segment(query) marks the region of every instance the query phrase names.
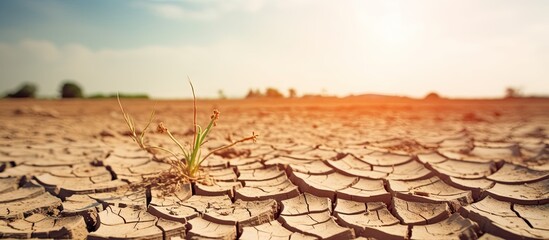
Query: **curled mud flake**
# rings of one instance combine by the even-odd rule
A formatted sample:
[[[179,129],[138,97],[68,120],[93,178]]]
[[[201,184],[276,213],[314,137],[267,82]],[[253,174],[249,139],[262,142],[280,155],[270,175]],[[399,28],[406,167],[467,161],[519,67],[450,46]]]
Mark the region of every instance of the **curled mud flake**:
[[[40,214],[34,214],[22,219],[18,219],[9,223],[4,226],[0,225],[0,236],[4,237],[27,238],[41,238],[64,239],[86,239],[88,232],[86,228],[86,224],[82,216],[56,217]]]
[[[451,186],[447,184],[438,177],[435,176],[428,179],[407,181],[393,180],[389,180],[389,189],[394,195],[405,200],[411,201],[430,202],[445,202],[449,203],[451,208],[454,210],[473,202],[472,192],[470,191],[462,190]]]
[[[304,193],[296,197],[282,201],[282,209],[281,214],[290,216],[293,215],[300,215],[310,213],[315,213],[328,211],[331,212],[332,210],[332,201],[328,198],[322,197],[318,197],[314,195],[308,193]]]
[[[287,165],[287,168],[289,172],[299,172],[312,175],[319,175],[328,174],[334,172],[334,168],[333,168],[329,166],[323,161],[312,161],[307,163],[299,164],[291,164]]]
[[[251,227],[244,227],[242,235],[241,234],[240,239],[244,240],[267,239],[292,239],[313,240],[318,238],[313,236],[307,235],[297,232],[291,231],[287,228],[283,227],[281,223],[277,221],[270,221],[272,222],[265,223],[257,226]]]
[[[547,216],[547,204],[541,205],[522,205],[498,200],[490,196],[486,196],[483,200],[464,207],[458,211],[461,215],[478,223],[483,231],[505,239],[519,239],[523,238],[536,239],[547,239],[549,236],[549,230],[544,226],[539,225],[541,219]]]
[[[275,214],[277,211],[277,204],[275,200],[255,201],[246,201],[237,200],[233,204],[219,207],[221,208],[206,211],[203,217],[206,220],[220,224],[237,225],[239,229],[240,233],[243,227],[259,225],[271,221],[275,219]]]
[[[9,177],[5,178],[0,178],[0,194],[10,192],[14,190],[18,187],[20,179],[17,177]]]
[[[351,239],[355,237],[354,230],[349,228],[339,226],[330,215],[330,211],[325,211],[323,212],[315,213],[311,213],[303,215],[281,215],[278,220],[282,222],[283,226],[291,231],[299,232],[308,235],[323,239]]]
[[[355,184],[358,178],[345,175],[336,172],[324,175],[312,175],[296,172],[292,172],[290,178],[292,182],[296,183],[303,192],[307,192],[317,196],[328,197],[334,199],[337,191],[345,189]]]
[[[484,195],[488,195],[500,200],[516,203],[533,205],[544,204],[549,203],[549,178],[544,180],[536,181],[531,183],[517,184],[510,184],[496,183],[494,186],[483,193]]]
[[[208,221],[201,218],[196,218],[189,221],[189,224],[191,227],[188,233],[189,240],[190,239],[236,239],[237,233],[236,226],[232,225],[228,225],[220,224]]]
[[[393,199],[393,206],[392,212],[396,217],[400,219],[402,223],[406,224],[419,225],[423,225],[438,222],[443,220],[449,217],[451,213],[449,206],[445,203],[431,203],[408,201],[395,197]]]
[[[210,185],[208,185],[200,183],[196,183],[194,186],[194,190],[196,194],[208,196],[228,196],[232,198],[235,194],[235,190],[242,188],[242,184],[239,182],[215,182],[214,184]]]
[[[384,152],[375,151],[367,155],[365,155],[361,158],[360,159],[372,165],[383,166],[388,166],[399,165],[407,162],[412,160],[412,156],[408,155],[404,155]]]
[[[385,203],[379,202],[370,202],[366,203],[347,200],[342,200],[338,199],[337,205],[333,215],[337,218],[337,223],[342,226],[354,229],[356,235],[368,238],[383,239],[405,239],[408,232],[408,227],[405,225],[400,225],[398,219],[391,215]]]
[[[476,239],[480,233],[480,230],[478,224],[468,219],[464,218],[458,213],[454,213],[448,218],[443,221],[427,225],[416,225],[412,226],[411,231],[411,239]]]
[[[274,199],[279,201],[299,195],[298,187],[293,184],[287,177],[285,172],[272,167],[265,169],[257,169],[240,171],[240,176],[237,178],[243,183],[244,187],[236,189],[236,198],[246,200],[259,200]]]
[[[63,198],[69,196],[73,194],[86,194],[116,191],[118,189],[129,186],[126,182],[119,180],[113,180],[102,182],[95,183],[89,178],[60,177],[46,173],[35,177],[37,181],[45,186],[54,188],[58,195]]]
[[[90,234],[87,239],[101,239],[124,238],[161,238],[166,235],[177,237],[185,237],[185,225],[181,223],[168,220],[160,219],[142,209],[136,208],[121,208],[110,206],[99,213],[99,219],[100,223],[98,229]]]
[[[31,183],[26,183],[25,185],[19,188],[9,191],[2,193],[0,193],[0,203],[4,203],[20,201],[21,200],[33,198],[42,194],[46,191],[45,190],[43,186],[38,185]]]
[[[445,161],[448,160],[447,158],[441,155],[436,152],[432,152],[434,153],[430,153],[418,154],[417,156],[418,160],[425,164],[430,163],[440,163]]]
[[[347,188],[341,190],[337,190],[336,194],[338,198],[357,201],[368,202],[383,202],[387,204],[390,204],[391,195],[385,188],[385,183],[381,180],[372,180],[363,178],[359,178],[357,182]]]
[[[456,177],[466,179],[480,179],[490,175],[497,170],[494,162],[469,162],[454,160],[448,160],[443,162],[437,163],[427,163],[427,166],[440,174],[447,176]]]
[[[481,198],[482,194],[487,190],[493,187],[496,184],[492,181],[487,179],[464,179],[452,177],[448,178],[448,184],[459,189],[469,190],[472,191],[473,197],[474,200],[477,201]]]
[[[0,203],[0,219],[17,219],[22,218],[26,215],[33,213],[51,213],[56,212],[61,205],[61,199],[53,196],[47,192],[45,192],[34,197],[25,199]]]
[[[520,183],[529,183],[549,178],[549,171],[540,171],[521,166],[508,163],[505,163],[500,169],[493,174],[489,176],[488,175],[488,179],[501,183],[517,184]]]

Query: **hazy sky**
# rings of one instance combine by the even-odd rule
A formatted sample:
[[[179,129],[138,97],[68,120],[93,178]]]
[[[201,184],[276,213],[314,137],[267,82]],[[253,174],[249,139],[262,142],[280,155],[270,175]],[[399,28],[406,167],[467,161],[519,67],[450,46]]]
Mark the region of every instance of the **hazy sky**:
[[[378,93],[423,96],[432,90],[446,96],[460,97],[501,96],[507,86],[519,87],[527,94],[549,94],[549,1],[462,0],[458,1],[390,1],[248,0],[219,0],[95,1],[0,0],[0,74],[1,92],[15,89],[24,82],[36,82],[41,96],[55,96],[63,79],[74,79],[83,86],[85,93],[110,92],[146,92],[155,97],[190,97],[190,91],[186,82],[187,75],[191,77],[200,97],[215,97],[221,88],[228,96],[239,97],[245,95],[249,88],[277,87],[285,92],[292,86],[300,93],[319,93],[323,91],[341,96],[354,93]]]

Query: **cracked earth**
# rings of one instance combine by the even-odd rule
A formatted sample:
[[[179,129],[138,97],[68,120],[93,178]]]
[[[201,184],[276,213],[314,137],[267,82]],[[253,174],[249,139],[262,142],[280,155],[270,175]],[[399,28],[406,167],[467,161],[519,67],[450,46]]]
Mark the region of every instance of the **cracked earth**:
[[[328,99],[321,102],[303,99],[277,101],[199,101],[199,123],[207,120],[211,109],[220,108],[221,117],[205,147],[212,149],[254,132],[260,134],[259,142],[242,144],[214,155],[202,165],[215,180],[213,185],[184,183],[168,195],[162,189],[146,187],[141,182],[171,168],[162,161],[168,155],[152,155],[139,149],[132,143],[115,101],[25,101],[0,101],[0,238],[138,239],[549,239],[549,101],[461,101],[438,103],[415,101],[367,103],[349,99]],[[125,100],[127,111],[136,117],[139,126],[144,126],[151,110],[156,108],[158,121],[163,121],[178,139],[191,140],[192,106],[190,101],[169,101]],[[147,135],[152,143],[176,150],[175,146],[162,134],[151,132]]]

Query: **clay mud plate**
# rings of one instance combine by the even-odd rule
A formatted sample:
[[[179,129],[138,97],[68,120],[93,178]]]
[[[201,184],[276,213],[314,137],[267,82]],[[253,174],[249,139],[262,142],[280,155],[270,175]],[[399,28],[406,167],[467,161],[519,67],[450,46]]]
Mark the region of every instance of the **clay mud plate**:
[[[255,132],[260,135],[258,142],[242,144],[215,155],[202,165],[216,181],[213,185],[184,183],[168,194],[163,194],[163,189],[144,187],[141,183],[171,168],[161,160],[168,156],[147,154],[132,143],[116,102],[111,100],[36,101],[0,101],[0,238],[143,239],[549,239],[549,102],[542,100],[520,100],[452,101],[432,102],[409,100],[390,102],[369,102],[347,99],[285,99],[281,100],[250,100],[198,101],[199,123],[205,124],[213,107],[221,111],[220,119],[205,147],[212,149]],[[185,142],[192,140],[192,102],[186,101],[123,100],[128,112],[134,116],[139,127],[144,126],[151,110],[156,109],[156,122],[163,121],[179,139]],[[152,131],[148,134],[150,142],[177,150],[166,136]]]

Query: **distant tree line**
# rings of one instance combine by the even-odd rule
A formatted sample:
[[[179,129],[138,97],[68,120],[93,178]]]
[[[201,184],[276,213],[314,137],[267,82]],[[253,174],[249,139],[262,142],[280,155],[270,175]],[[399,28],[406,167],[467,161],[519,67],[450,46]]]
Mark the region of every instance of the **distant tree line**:
[[[505,97],[503,98],[510,99],[515,98],[519,98],[523,96],[520,89],[511,87],[507,87],[505,91]]]
[[[112,93],[110,94],[105,94],[101,93],[85,96],[82,87],[72,80],[66,80],[61,85],[59,92],[59,98],[88,98],[93,99],[116,98],[117,94]],[[297,91],[293,88],[288,89],[287,97],[277,89],[272,87],[267,87],[264,92],[258,89],[250,89],[245,97],[246,99],[261,98],[282,98],[286,97],[291,98],[298,98]],[[38,89],[36,85],[31,83],[25,83],[16,90],[5,95],[5,98],[36,98]],[[503,99],[510,99],[530,97],[537,97],[535,96],[525,96],[519,88],[509,87],[505,89]],[[424,98],[425,100],[436,101],[445,98],[434,92],[429,92]],[[126,94],[122,93],[118,95],[123,98],[149,98],[148,94]],[[224,90],[218,90],[219,99],[225,99],[227,98],[223,91]],[[301,97],[322,97],[322,95],[304,95]]]
[[[75,82],[76,81],[69,80],[62,82],[59,92],[59,97],[64,99],[69,98],[85,98],[84,93],[82,87]],[[19,87],[19,89],[13,92],[6,94],[4,98],[35,98],[37,93],[38,88],[35,84],[29,83],[25,83]],[[86,97],[89,98],[94,99],[109,98],[116,98],[117,94],[94,94]],[[148,94],[119,94],[120,98],[149,98]]]
[[[265,92],[261,92],[259,89],[250,89],[245,97],[245,98],[249,99],[250,98],[284,98],[285,96],[279,90],[275,88],[269,87],[270,88],[266,88]],[[288,90],[288,98],[295,98],[297,97],[297,93],[295,89],[291,88],[289,89]]]
[[[37,88],[34,84],[26,83],[25,83],[17,90],[11,93],[6,94],[6,98],[35,98],[37,90]]]
[[[505,90],[504,94],[503,99],[508,99],[529,98],[544,98],[544,96],[528,96],[523,94],[520,88],[511,87],[507,87]],[[424,98],[424,100],[436,101],[444,98],[437,93],[435,92],[429,92]]]
[[[81,87],[75,83],[73,82],[66,82],[62,84],[60,92],[61,96],[61,98],[83,98],[83,92]]]

